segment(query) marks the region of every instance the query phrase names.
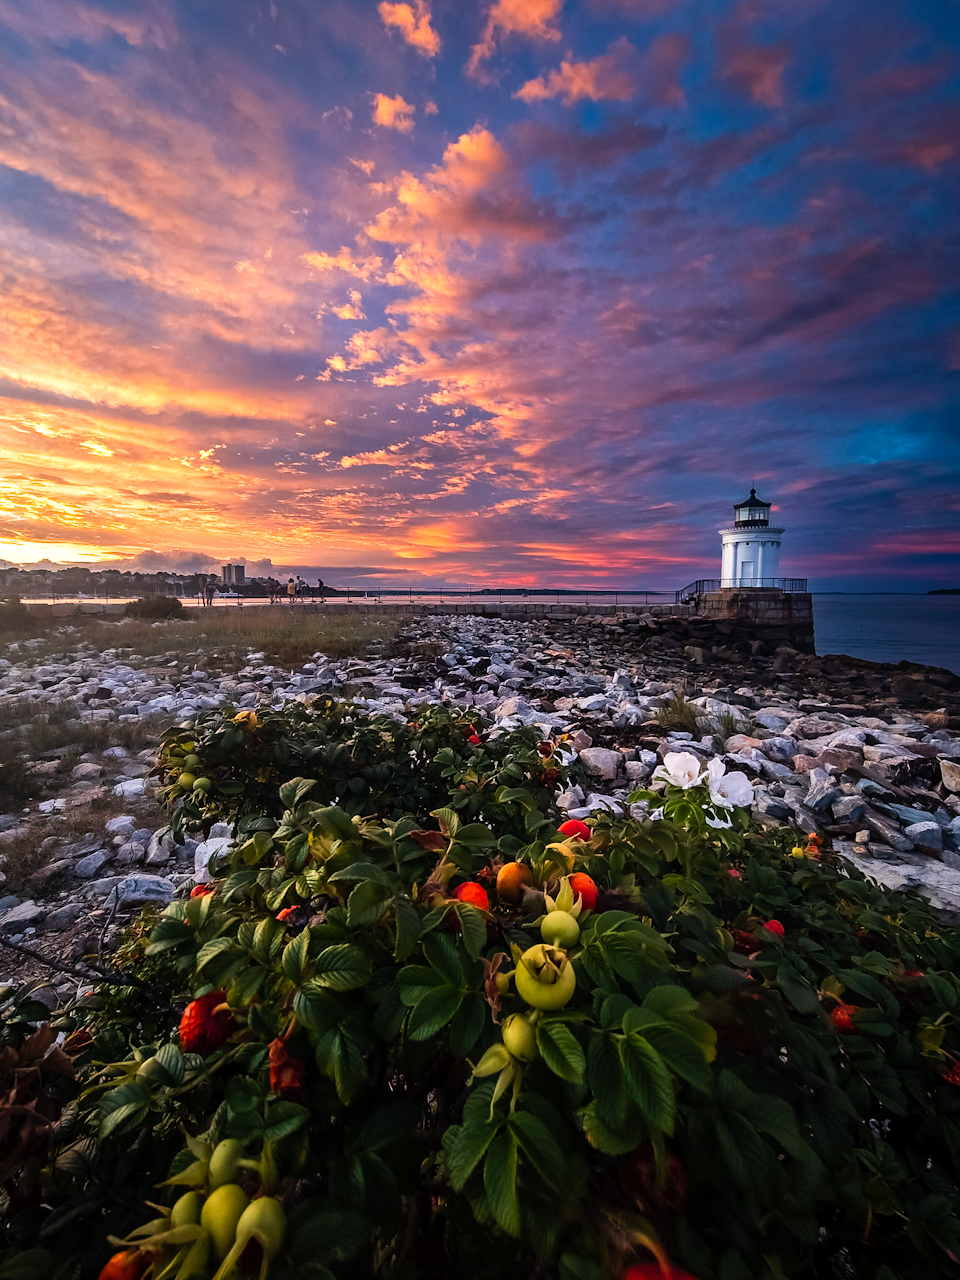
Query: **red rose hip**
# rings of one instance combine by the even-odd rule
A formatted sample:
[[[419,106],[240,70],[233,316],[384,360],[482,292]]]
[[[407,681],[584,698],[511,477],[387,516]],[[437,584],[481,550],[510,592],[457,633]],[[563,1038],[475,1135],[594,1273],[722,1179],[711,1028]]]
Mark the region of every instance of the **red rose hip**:
[[[598,898],[598,889],[591,877],[584,873],[578,872],[569,876],[569,884],[575,895],[579,894],[582,900],[583,908],[591,911],[595,909]]]
[[[238,1024],[228,1010],[217,1008],[226,1002],[226,994],[222,991],[212,991],[191,1002],[184,1011],[180,1025],[180,1035],[181,1045],[185,1052],[197,1053],[205,1056],[224,1044],[237,1029]]]
[[[559,826],[558,830],[561,835],[569,838],[585,840],[589,840],[593,834],[590,829],[583,821],[576,819],[570,819]]]
[[[459,901],[464,902],[484,911],[489,910],[489,898],[485,889],[478,882],[466,882],[455,888],[453,896]]]

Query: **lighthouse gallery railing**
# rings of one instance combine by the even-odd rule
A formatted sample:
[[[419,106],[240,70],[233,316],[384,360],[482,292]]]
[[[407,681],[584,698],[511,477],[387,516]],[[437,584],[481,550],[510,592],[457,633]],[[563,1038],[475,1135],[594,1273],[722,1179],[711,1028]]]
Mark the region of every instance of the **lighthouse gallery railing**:
[[[694,596],[723,589],[760,588],[775,589],[790,593],[805,593],[807,589],[807,580],[794,578],[741,578],[739,579],[723,579],[697,580],[676,592],[676,603],[684,603]]]

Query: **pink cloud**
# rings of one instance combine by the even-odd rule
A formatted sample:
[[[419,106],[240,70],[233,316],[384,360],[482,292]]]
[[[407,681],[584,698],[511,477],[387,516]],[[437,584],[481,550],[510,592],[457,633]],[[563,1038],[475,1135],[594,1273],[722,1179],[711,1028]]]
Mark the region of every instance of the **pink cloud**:
[[[399,29],[405,41],[424,56],[433,57],[439,54],[441,47],[440,37],[431,25],[431,12],[424,0],[413,0],[413,3],[392,3],[388,0],[383,0],[378,7],[379,14],[385,24]]]
[[[375,124],[402,132],[407,133],[412,131],[414,127],[413,115],[416,106],[407,102],[399,94],[392,98],[382,93],[376,93],[374,97],[373,120]]]
[[[629,101],[636,92],[635,70],[629,64],[635,60],[636,50],[624,36],[611,45],[606,53],[586,62],[561,61],[560,67],[527,82],[515,93],[515,97],[527,103],[561,97],[565,105],[571,105],[580,100],[601,101],[605,100]]]
[[[470,58],[465,68],[467,75],[484,82],[489,82],[490,77],[481,65],[495,53],[500,37],[518,35],[542,42],[554,42],[560,40],[562,34],[554,24],[562,8],[563,0],[495,0],[489,11],[480,42],[472,47]]]
[[[730,40],[722,56],[722,76],[755,102],[772,109],[782,107],[785,101],[782,80],[783,73],[790,59],[790,52],[785,42],[770,45],[748,44]]]

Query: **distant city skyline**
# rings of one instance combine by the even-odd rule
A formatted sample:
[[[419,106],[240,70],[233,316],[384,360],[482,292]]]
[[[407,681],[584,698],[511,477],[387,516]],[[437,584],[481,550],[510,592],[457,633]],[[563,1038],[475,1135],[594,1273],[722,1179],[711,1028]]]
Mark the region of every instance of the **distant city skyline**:
[[[820,589],[925,589],[960,585],[960,253],[960,8],[945,0],[506,0],[233,0],[0,0],[0,227],[5,306],[0,311],[0,556],[19,562],[265,561],[312,577],[365,573],[371,581],[667,588],[719,573],[721,528],[752,483],[786,528],[780,570]]]

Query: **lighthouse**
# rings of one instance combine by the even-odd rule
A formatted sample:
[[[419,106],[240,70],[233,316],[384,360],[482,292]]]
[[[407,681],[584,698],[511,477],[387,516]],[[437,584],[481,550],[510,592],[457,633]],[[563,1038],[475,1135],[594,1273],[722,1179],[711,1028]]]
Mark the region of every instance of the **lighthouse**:
[[[769,515],[772,504],[759,499],[752,487],[748,499],[734,505],[734,526],[718,530],[722,540],[721,588],[769,588],[783,586],[779,576],[779,555],[784,528],[770,525]]]

